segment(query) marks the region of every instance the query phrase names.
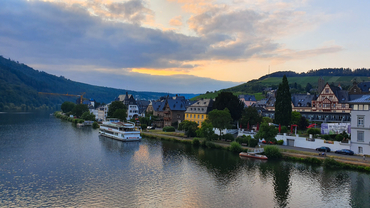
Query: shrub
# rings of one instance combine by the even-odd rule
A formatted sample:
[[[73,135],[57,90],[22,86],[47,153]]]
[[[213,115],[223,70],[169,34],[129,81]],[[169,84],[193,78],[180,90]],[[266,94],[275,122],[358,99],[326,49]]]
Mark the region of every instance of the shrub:
[[[339,134],[335,136],[335,141],[342,141],[344,137],[343,135]]]
[[[217,134],[212,134],[214,135],[210,136],[210,140],[218,140],[218,138],[219,138]]]
[[[322,135],[322,138],[326,140],[330,140],[330,136],[328,135]]]
[[[316,134],[320,134],[321,132],[322,131],[318,128],[311,128],[307,130],[307,133],[310,134],[315,135]]]
[[[95,130],[96,129],[99,128],[99,124],[95,121],[92,126]]]
[[[285,140],[278,140],[277,143],[279,145],[283,145],[284,141]]]
[[[207,147],[210,148],[215,148],[215,144],[212,142],[207,141],[206,144]]]
[[[248,137],[244,135],[240,137],[237,137],[235,141],[239,143],[240,144],[244,143],[248,144]]]
[[[239,143],[234,141],[235,142],[232,142],[230,147],[230,151],[235,152],[241,152],[243,150],[240,144]]]
[[[163,131],[166,132],[175,132],[175,128],[172,126],[167,126],[163,128]]]
[[[248,146],[250,147],[254,147],[258,145],[258,140],[256,139],[251,138],[251,136],[248,136]]]
[[[281,152],[279,148],[275,146],[264,146],[264,154],[270,159],[278,159],[282,158],[282,156]]]
[[[326,158],[323,163],[323,166],[326,168],[336,169],[337,168],[342,168],[343,166],[342,164],[335,160],[331,158]]]
[[[200,144],[200,140],[197,138],[193,138],[192,143],[193,146],[199,146]]]
[[[206,145],[207,141],[206,140],[202,140],[200,143],[201,146],[204,147],[208,147]]]
[[[234,141],[234,136],[233,135],[228,133],[228,134],[223,135],[223,137],[227,142],[229,140]]]
[[[147,124],[141,124],[141,126],[142,130],[146,130],[147,128]]]
[[[282,126],[281,129],[281,133],[287,133],[288,132],[288,128],[286,126]]]

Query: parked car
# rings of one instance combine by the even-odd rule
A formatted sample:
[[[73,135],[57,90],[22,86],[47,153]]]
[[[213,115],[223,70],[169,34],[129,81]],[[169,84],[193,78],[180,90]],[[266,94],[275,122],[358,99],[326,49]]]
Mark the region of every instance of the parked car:
[[[151,126],[147,126],[147,130],[150,130],[155,129]]]
[[[335,153],[339,154],[350,155],[354,155],[354,152],[348,149],[343,149],[335,151]]]
[[[316,151],[326,152],[330,152],[332,150],[328,147],[323,147],[325,146],[317,148],[316,147]]]

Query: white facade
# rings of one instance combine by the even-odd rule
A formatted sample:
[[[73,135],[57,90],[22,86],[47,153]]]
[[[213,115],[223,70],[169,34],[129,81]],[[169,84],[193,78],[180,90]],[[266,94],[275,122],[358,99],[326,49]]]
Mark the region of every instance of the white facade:
[[[127,120],[129,120],[134,117],[136,116],[137,118],[139,114],[139,109],[137,105],[128,105],[127,114]]]
[[[95,120],[98,120],[99,116],[99,110],[97,109],[89,109],[90,113],[93,113],[95,116]]]
[[[104,106],[100,107],[99,106],[98,112],[98,116],[97,120],[107,121],[106,120],[108,111],[110,103]]]
[[[351,112],[351,150],[356,154],[361,154],[370,155],[370,113],[369,106],[370,108],[370,103],[368,104],[355,104],[353,105],[353,109]]]

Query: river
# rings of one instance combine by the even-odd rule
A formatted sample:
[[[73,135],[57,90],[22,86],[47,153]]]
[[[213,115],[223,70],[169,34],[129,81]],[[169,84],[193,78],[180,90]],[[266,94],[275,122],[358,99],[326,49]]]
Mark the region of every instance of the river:
[[[50,111],[24,113],[0,113],[0,207],[139,207],[370,207],[370,174],[361,172],[342,170],[327,170],[322,167],[284,161],[262,161],[250,159],[240,159],[237,154],[221,150],[197,148],[184,144],[144,138],[141,142],[125,143],[98,136],[98,131],[88,127],[76,128],[69,122],[63,121],[49,115]]]

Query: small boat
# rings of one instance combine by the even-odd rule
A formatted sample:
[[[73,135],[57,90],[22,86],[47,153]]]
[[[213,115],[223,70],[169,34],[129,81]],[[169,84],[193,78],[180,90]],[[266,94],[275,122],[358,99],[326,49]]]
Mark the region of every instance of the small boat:
[[[141,139],[140,132],[140,127],[135,126],[135,123],[131,122],[124,123],[122,122],[103,122],[100,126],[100,128],[99,135],[102,136],[126,142],[127,141],[140,141]]]
[[[254,153],[241,152],[240,151],[239,156],[244,157],[246,157],[265,160],[269,159],[264,155],[261,155]]]

